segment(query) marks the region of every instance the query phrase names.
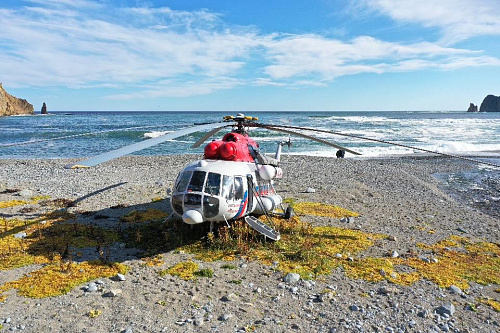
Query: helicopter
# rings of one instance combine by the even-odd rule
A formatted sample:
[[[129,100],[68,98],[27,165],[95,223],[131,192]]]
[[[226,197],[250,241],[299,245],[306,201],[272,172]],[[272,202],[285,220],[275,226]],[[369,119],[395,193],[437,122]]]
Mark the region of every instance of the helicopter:
[[[272,225],[270,215],[280,214],[288,219],[294,214],[291,207],[284,208],[282,197],[275,190],[275,181],[283,177],[283,171],[280,165],[282,146],[291,146],[291,140],[278,142],[274,158],[260,153],[259,144],[248,135],[249,127],[259,127],[304,137],[360,156],[360,154],[337,144],[287,129],[258,123],[258,118],[240,114],[224,117],[222,123],[202,124],[114,150],[66,167],[71,169],[91,167],[107,161],[184,135],[202,130],[212,129],[193,144],[192,148],[200,147],[205,141],[223,128],[232,127],[231,131],[223,136],[222,140],[213,140],[205,146],[203,159],[192,162],[179,172],[170,196],[170,202],[174,214],[182,219],[185,223],[193,225],[209,222],[211,231],[215,222],[224,222],[229,225],[229,221],[243,218],[253,228],[270,239],[279,240],[281,235],[275,229],[255,217],[255,215],[265,215]]]

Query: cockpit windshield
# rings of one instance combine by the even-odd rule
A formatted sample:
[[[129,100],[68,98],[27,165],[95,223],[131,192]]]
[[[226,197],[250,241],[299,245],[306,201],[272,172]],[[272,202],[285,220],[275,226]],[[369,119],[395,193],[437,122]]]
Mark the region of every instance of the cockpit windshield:
[[[188,171],[189,172],[185,172],[179,177],[176,189],[177,192],[181,192],[185,191],[189,181],[191,177],[192,172]]]
[[[187,190],[190,191],[197,192],[201,192],[203,188],[203,185],[205,180],[206,172],[204,171],[194,171],[188,186]]]
[[[220,193],[221,175],[216,173],[213,173],[209,172],[207,178],[205,186],[204,192],[211,195],[219,195]]]

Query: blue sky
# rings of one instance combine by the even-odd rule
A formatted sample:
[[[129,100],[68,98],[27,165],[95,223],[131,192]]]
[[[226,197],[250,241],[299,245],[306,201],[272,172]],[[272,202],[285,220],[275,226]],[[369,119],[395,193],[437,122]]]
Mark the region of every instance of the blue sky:
[[[222,110],[226,111],[303,110],[347,111],[356,110],[466,110],[470,102],[479,104],[487,94],[500,95],[500,7],[498,0],[181,0],[174,1],[105,0],[3,0],[0,5],[0,81],[9,93],[28,100],[39,110],[44,101],[50,110]]]

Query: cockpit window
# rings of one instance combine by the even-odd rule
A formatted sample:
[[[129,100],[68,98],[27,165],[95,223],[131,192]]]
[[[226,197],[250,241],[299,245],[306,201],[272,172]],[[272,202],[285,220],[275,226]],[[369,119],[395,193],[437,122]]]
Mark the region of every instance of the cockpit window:
[[[231,176],[225,175],[223,176],[222,191],[222,195],[225,199],[232,200],[234,197],[234,193],[233,188],[234,184],[234,178]]]
[[[186,190],[187,185],[191,177],[192,172],[188,171],[190,172],[185,172],[179,177],[178,182],[176,187],[176,191],[178,192],[182,192]]]
[[[215,195],[219,195],[220,191],[221,175],[219,174],[209,172],[206,183],[204,192],[208,194]]]
[[[206,172],[204,171],[194,171],[188,186],[188,191],[196,191],[201,192],[203,188],[203,185],[205,180]]]

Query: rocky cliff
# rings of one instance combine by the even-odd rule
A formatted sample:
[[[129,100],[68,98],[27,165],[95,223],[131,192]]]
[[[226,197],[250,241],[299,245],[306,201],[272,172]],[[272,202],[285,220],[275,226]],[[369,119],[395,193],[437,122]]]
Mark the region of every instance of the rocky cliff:
[[[481,104],[480,108],[480,112],[500,112],[500,96],[489,95],[485,97],[485,98]]]
[[[20,99],[13,96],[7,93],[3,88],[0,82],[0,116],[6,116],[24,114],[34,114],[34,109],[33,105],[29,103],[24,99]]]

